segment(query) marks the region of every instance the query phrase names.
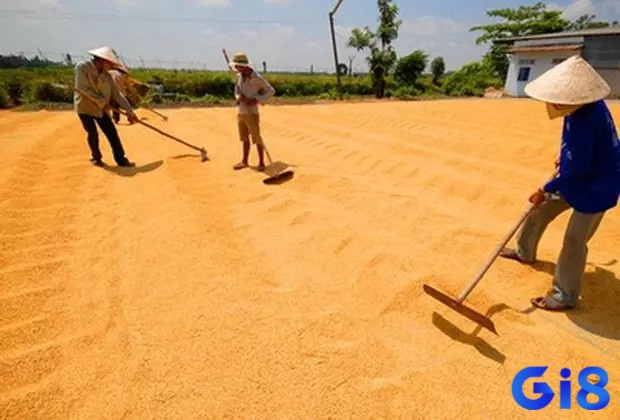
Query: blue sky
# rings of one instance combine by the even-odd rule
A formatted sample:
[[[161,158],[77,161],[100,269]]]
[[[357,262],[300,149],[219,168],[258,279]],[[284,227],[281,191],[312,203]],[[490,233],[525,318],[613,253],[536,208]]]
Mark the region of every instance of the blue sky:
[[[43,51],[49,58],[58,59],[61,53],[70,53],[78,57],[89,49],[108,44],[120,53],[129,66],[137,66],[141,59],[148,64],[158,63],[163,66],[192,66],[197,68],[224,69],[221,48],[226,48],[230,54],[238,50],[246,50],[255,63],[267,62],[270,69],[293,70],[309,69],[312,64],[316,70],[332,70],[333,62],[327,15],[336,0],[21,0],[0,0],[0,53]],[[486,14],[487,9],[532,4],[537,1],[496,0],[396,0],[403,23],[395,46],[399,55],[405,55],[416,49],[425,50],[431,57],[443,56],[448,69],[455,69],[468,62],[478,60],[488,47],[475,45],[476,33],[469,33],[469,27],[490,22]],[[377,8],[375,0],[344,0],[336,16],[340,60],[346,62],[352,57],[354,69],[365,69],[364,54],[344,47],[352,28],[365,26],[376,27]],[[587,12],[608,20],[620,19],[620,0],[556,0],[547,3],[549,7],[563,10],[567,18],[573,18]]]

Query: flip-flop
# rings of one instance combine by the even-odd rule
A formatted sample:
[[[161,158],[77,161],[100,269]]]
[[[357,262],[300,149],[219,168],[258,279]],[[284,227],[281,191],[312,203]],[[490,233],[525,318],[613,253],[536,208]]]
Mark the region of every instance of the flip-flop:
[[[563,311],[572,309],[572,307],[561,302],[557,300],[551,296],[542,296],[536,297],[531,299],[531,303],[536,307],[544,310],[553,311]]]
[[[524,264],[528,264],[530,263],[524,260],[523,260],[519,254],[516,249],[508,248],[504,247],[500,252],[499,256],[503,257],[504,258],[515,260]]]
[[[248,165],[244,163],[241,162],[236,164],[233,167],[234,170],[238,170],[243,169],[248,167]]]
[[[266,169],[265,165],[258,165],[256,168],[257,170],[262,172],[263,171]]]

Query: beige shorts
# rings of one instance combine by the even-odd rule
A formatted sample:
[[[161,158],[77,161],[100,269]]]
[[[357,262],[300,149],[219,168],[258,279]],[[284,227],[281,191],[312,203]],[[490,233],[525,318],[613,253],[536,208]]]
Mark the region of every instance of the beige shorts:
[[[260,119],[259,114],[255,113],[251,113],[247,114],[238,114],[237,118],[238,124],[238,129],[240,141],[245,142],[249,142],[251,138],[253,144],[263,144],[261,135],[260,130]]]

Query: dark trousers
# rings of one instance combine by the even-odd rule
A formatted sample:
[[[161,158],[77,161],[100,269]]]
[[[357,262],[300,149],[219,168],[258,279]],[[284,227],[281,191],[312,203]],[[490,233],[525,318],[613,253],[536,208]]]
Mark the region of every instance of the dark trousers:
[[[113,114],[113,118],[114,122],[118,123],[120,120],[120,113],[117,111],[115,110],[111,113]]]
[[[103,117],[98,118],[83,114],[78,114],[79,117],[84,128],[87,133],[87,138],[93,160],[102,160],[102,154],[99,148],[99,140],[97,128],[97,124],[100,127],[107,139],[112,149],[114,158],[117,164],[121,164],[126,162],[126,156],[119,136],[115,126],[110,117],[104,113]]]

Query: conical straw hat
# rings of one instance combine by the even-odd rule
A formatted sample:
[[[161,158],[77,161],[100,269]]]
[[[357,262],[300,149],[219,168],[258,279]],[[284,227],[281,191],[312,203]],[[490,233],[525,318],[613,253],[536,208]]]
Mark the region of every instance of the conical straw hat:
[[[236,53],[235,53],[232,60],[229,64],[232,67],[238,66],[247,67],[252,67],[252,65],[247,54],[243,52],[238,52]]]
[[[598,101],[610,95],[611,88],[589,63],[578,55],[574,55],[544,73],[525,87],[525,93],[534,99],[545,102],[563,105],[581,105]]]
[[[115,50],[107,46],[106,46],[88,51],[88,53],[92,55],[108,61],[112,63],[116,67],[126,72],[130,72],[129,71],[119,58]]]

